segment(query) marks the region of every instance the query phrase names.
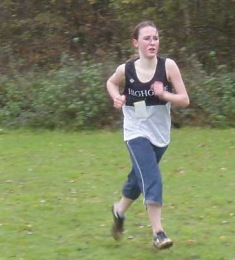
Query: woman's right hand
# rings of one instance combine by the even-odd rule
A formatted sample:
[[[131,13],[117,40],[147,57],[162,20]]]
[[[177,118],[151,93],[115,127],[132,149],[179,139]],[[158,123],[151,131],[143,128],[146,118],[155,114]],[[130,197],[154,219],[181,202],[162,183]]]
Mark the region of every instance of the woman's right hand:
[[[118,109],[122,108],[122,107],[125,103],[126,102],[126,98],[125,95],[121,95],[117,96],[113,99],[114,103],[114,107]]]

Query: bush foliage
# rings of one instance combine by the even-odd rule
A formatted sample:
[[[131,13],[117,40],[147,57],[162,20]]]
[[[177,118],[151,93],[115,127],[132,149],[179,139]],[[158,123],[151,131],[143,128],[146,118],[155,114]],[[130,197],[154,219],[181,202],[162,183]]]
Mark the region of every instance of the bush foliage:
[[[83,60],[79,65],[75,63],[63,65],[60,69],[50,71],[49,73],[42,75],[31,73],[24,75],[19,74],[10,79],[6,77],[1,78],[0,88],[0,104],[1,108],[0,113],[0,119],[3,125],[15,127],[20,127],[24,126],[28,127],[47,128],[51,129],[58,128],[74,128],[78,129],[105,125],[109,119],[109,104],[102,75],[103,71],[102,64],[98,63],[93,63]]]
[[[202,64],[199,63],[194,55],[186,59],[185,69],[182,71],[184,81],[190,96],[190,104],[189,108],[185,109],[173,108],[173,121],[180,125],[207,126],[224,128],[229,127],[235,127],[235,74],[228,71],[226,65],[216,65],[217,69],[212,73],[207,73],[203,68]],[[181,56],[184,56],[183,52]]]
[[[72,59],[68,62],[64,62],[60,69],[54,70],[43,74],[32,72],[25,74],[17,74],[0,78],[0,120],[2,126],[13,127],[30,127],[54,129],[56,128],[79,129],[100,127],[117,125],[120,121],[121,113],[115,112],[107,95],[105,86],[108,70],[113,71],[115,67],[111,64],[102,64],[85,58],[79,63]],[[173,107],[173,123],[175,126],[190,125],[204,125],[216,127],[235,127],[235,78],[233,74],[227,72],[224,66],[218,67],[218,71],[210,75],[206,74],[199,63],[196,63],[193,56],[185,68],[191,68],[183,71],[183,75],[191,100],[190,108],[184,109]]]

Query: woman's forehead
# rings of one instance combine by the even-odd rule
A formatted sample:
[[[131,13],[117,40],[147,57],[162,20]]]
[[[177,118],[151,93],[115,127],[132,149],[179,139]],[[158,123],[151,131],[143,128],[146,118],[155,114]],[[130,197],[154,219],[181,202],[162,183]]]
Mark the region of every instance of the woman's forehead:
[[[158,35],[158,33],[157,29],[151,26],[149,26],[141,28],[139,32],[139,36],[154,35]]]

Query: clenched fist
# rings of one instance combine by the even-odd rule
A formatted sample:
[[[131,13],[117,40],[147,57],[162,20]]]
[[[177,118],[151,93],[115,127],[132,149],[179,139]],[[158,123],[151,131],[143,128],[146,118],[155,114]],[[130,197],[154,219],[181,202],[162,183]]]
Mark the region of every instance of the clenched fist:
[[[126,99],[125,95],[120,95],[118,96],[113,99],[114,103],[114,107],[118,109],[119,109],[125,104],[126,100]]]

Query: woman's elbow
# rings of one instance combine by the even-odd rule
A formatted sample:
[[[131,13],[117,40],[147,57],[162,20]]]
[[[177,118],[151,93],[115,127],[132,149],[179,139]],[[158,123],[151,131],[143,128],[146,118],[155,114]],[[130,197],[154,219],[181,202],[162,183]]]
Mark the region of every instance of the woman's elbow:
[[[187,107],[190,105],[190,100],[188,96],[185,96],[183,102],[182,101],[182,106],[186,108]]]

